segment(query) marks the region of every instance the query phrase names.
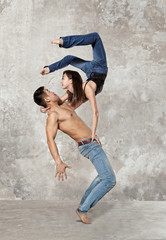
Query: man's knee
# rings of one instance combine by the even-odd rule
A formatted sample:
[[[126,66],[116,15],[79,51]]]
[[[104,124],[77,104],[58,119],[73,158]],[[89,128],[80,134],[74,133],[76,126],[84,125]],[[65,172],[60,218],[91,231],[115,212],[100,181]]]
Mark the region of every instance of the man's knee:
[[[107,189],[108,191],[112,189],[116,184],[116,179],[115,174],[114,176],[108,177],[105,182],[105,183],[107,187]]]

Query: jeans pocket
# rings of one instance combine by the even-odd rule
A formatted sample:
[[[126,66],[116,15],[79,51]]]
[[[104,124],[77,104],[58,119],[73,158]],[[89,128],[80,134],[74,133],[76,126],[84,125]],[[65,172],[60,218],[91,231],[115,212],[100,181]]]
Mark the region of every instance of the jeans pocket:
[[[79,147],[79,152],[85,157],[89,159],[89,155],[90,149],[86,147],[85,146],[84,144],[83,146]]]
[[[92,164],[93,162],[96,158],[97,157],[98,157],[100,149],[99,151],[98,147],[98,145],[96,148],[95,146],[91,152],[90,151],[89,158],[91,160]]]

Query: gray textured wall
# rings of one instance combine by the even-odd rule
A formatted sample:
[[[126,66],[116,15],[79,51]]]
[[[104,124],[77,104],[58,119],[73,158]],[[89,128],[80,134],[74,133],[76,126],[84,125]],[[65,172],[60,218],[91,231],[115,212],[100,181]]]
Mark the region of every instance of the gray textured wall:
[[[60,81],[63,69],[43,77],[39,73],[43,65],[52,63],[68,54],[76,55],[91,60],[91,48],[87,46],[65,50],[50,44],[50,41],[60,36],[72,34],[82,34],[97,31],[102,37],[106,50],[108,60],[109,72],[103,91],[97,98],[100,115],[98,130],[104,148],[116,172],[117,178],[117,186],[105,198],[110,199],[164,200],[166,200],[165,184],[166,180],[165,172],[166,168],[166,111],[165,102],[166,82],[164,78],[166,71],[166,0],[66,0],[2,0],[0,4],[0,86],[0,134],[0,199],[80,199],[82,194],[96,174],[95,170],[88,160],[80,156],[74,141],[64,134],[58,133],[57,142],[60,152],[65,162],[71,165],[72,169],[68,171],[68,180],[62,183],[54,179],[54,165],[47,147],[45,132],[45,115],[40,113],[38,107],[33,103],[32,94],[39,86],[44,85],[62,95],[63,93]],[[91,111],[87,102],[76,111],[91,127]],[[85,81],[85,74],[80,72]]]

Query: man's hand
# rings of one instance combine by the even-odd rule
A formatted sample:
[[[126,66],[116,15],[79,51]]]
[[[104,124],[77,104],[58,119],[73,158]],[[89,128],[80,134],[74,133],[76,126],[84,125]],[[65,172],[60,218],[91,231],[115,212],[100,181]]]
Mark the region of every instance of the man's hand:
[[[96,136],[98,135],[93,135],[92,133],[92,141],[91,141],[92,143],[95,139],[101,147],[102,146],[100,141],[98,137]]]
[[[56,172],[55,179],[58,174],[58,178],[59,182],[61,179],[63,182],[64,178],[65,175],[66,180],[67,179],[67,175],[65,170],[67,169],[65,168],[71,168],[71,166],[69,166],[66,164],[62,162],[58,164],[56,164]],[[63,173],[64,175],[63,177]]]
[[[49,73],[50,72],[49,67],[46,67],[41,70],[40,74],[45,75]]]

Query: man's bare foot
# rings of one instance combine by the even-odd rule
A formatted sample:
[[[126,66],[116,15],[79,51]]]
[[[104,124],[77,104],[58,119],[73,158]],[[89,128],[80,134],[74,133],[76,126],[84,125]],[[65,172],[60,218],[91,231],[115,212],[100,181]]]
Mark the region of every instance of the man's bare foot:
[[[50,42],[53,44],[58,44],[59,46],[59,44],[62,45],[63,45],[63,39],[59,38],[61,39],[57,39],[53,41]]]
[[[92,206],[89,210],[89,211],[93,211],[93,207]],[[79,209],[80,205],[80,203],[78,206]],[[42,111],[41,111],[41,112],[45,113]]]
[[[40,73],[40,74],[45,75],[49,73],[50,71],[48,67],[46,67],[42,69]]]
[[[76,211],[77,215],[78,215],[83,223],[87,224],[91,224],[91,223],[88,219],[86,214],[80,213],[77,209]]]

